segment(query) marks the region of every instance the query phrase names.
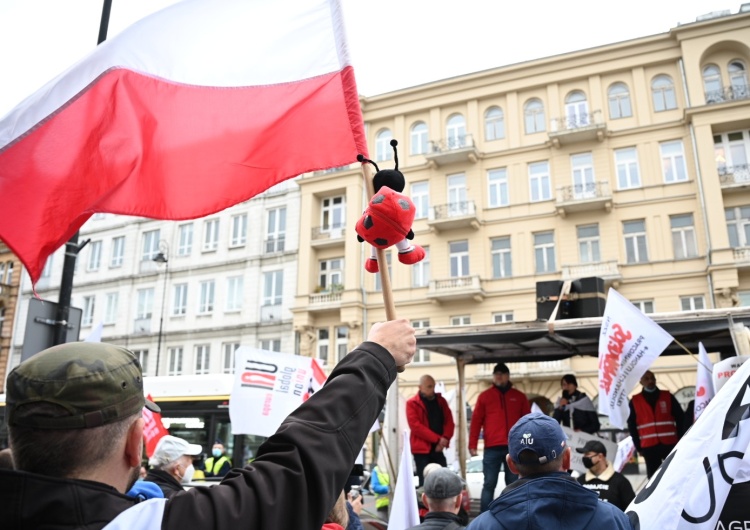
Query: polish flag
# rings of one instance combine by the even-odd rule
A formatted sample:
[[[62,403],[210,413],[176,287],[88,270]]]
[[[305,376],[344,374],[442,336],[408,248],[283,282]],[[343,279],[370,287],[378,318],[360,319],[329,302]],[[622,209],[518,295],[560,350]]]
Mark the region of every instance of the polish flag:
[[[3,201],[0,237],[22,261],[34,282],[39,278],[47,257],[71,237],[93,213],[102,212],[175,220],[196,218],[216,212],[250,198],[284,180],[306,172],[354,163],[358,153],[367,153],[361,109],[346,42],[340,0],[185,0],[142,20],[99,46],[93,53],[37,91],[0,120],[0,195]]]

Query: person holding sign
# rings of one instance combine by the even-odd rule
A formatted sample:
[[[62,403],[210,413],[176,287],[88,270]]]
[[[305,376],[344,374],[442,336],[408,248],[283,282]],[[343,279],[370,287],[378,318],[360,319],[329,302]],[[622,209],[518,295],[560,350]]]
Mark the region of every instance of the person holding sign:
[[[553,417],[564,426],[572,429],[576,431],[582,431],[589,434],[593,434],[599,431],[600,425],[597,412],[591,400],[585,393],[578,390],[577,379],[574,374],[566,374],[561,379],[562,396],[558,399],[555,409],[553,413]]]
[[[661,390],[656,386],[656,379],[654,374],[649,370],[644,373],[640,380],[643,389],[641,393],[635,395],[630,402],[630,415],[628,419],[628,428],[636,449],[643,457],[646,463],[648,479],[653,475],[675,446],[684,433],[684,413],[678,401],[669,391]]]

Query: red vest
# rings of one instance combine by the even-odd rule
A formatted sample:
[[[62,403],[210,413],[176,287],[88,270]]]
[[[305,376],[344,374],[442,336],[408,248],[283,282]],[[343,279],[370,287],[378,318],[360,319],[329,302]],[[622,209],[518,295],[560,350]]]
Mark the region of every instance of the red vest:
[[[674,445],[678,443],[677,428],[671,409],[672,402],[670,393],[666,391],[660,391],[655,409],[647,402],[641,393],[634,396],[632,400],[635,409],[637,426],[641,447],[646,448],[661,444],[666,445]]]

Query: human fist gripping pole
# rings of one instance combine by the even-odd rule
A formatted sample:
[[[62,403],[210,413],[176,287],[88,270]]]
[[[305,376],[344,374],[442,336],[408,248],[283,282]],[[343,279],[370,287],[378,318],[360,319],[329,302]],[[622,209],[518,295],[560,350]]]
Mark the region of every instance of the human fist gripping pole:
[[[394,138],[390,143],[394,151],[395,169],[380,170],[376,163],[358,154],[358,161],[372,164],[377,171],[373,179],[375,193],[362,216],[355,226],[358,242],[369,242],[373,247],[371,257],[366,260],[365,268],[368,272],[375,273],[379,271],[375,248],[386,249],[396,244],[398,251],[398,258],[401,263],[410,265],[421,261],[425,256],[425,251],[421,246],[410,243],[414,236],[412,225],[417,210],[409,197],[401,193],[405,187],[405,177],[398,169],[397,142]]]
[[[416,340],[415,331],[407,319],[398,319],[381,323],[375,323],[370,330],[368,337],[368,341],[378,343],[389,351],[393,357],[397,366],[402,367],[411,362],[416,352]]]

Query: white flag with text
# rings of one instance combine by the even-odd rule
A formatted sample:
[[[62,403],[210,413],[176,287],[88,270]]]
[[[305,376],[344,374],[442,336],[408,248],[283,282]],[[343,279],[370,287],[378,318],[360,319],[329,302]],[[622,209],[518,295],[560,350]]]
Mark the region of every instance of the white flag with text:
[[[235,378],[229,404],[229,410],[232,429],[232,434],[247,434],[263,436],[269,436],[275,432],[286,417],[323,385],[327,377],[314,358],[268,351],[242,346],[235,351]]]
[[[420,524],[419,517],[412,463],[412,456],[408,431],[404,431],[403,436],[403,448],[396,485],[393,498],[393,502],[389,516],[388,525],[389,530],[404,530]]]
[[[693,420],[697,420],[702,413],[706,408],[715,395],[713,379],[713,365],[709,358],[702,341],[699,344],[699,353],[697,369],[697,374],[694,407],[694,416]]]
[[[617,428],[624,429],[629,415],[628,395],[636,386],[642,376],[661,353],[674,340],[669,334],[614,289],[610,288],[602,321],[599,342],[599,412],[609,416],[610,423]]]

